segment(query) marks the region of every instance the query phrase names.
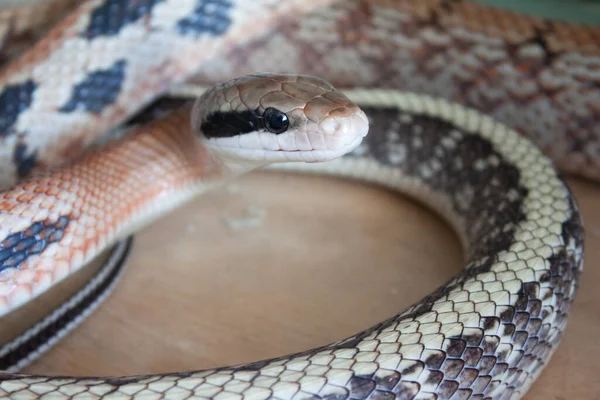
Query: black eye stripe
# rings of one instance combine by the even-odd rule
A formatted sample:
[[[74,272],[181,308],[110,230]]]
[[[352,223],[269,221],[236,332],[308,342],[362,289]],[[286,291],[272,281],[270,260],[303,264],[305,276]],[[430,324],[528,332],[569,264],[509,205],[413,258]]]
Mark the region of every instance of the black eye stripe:
[[[289,120],[286,114],[273,108],[268,108],[262,112],[258,110],[237,112],[216,112],[208,115],[201,124],[200,128],[205,137],[210,138],[227,137],[231,137],[264,129],[277,134],[286,131],[289,125]]]
[[[241,134],[255,131],[261,127],[262,121],[258,119],[256,113],[252,111],[245,111],[241,112],[216,112],[211,114],[206,117],[200,128],[202,132],[207,138],[222,137],[232,137]]]

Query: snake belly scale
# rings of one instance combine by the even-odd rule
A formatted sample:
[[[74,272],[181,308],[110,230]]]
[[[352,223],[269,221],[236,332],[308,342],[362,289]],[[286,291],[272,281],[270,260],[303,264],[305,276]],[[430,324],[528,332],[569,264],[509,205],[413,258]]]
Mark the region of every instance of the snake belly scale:
[[[261,74],[226,81],[201,94],[192,107],[188,104],[162,118],[132,129],[125,137],[71,159],[68,149],[81,150],[108,127],[115,125],[177,81],[190,74],[220,46],[266,32],[272,16],[283,16],[291,10],[317,7],[317,2],[256,2],[185,1],[127,2],[109,0],[85,2],[43,41],[4,70],[1,104],[10,118],[3,118],[9,188],[1,194],[2,261],[0,284],[3,314],[11,312],[72,272],[103,249],[203,191],[257,167],[327,174],[372,182],[401,191],[428,204],[452,223],[465,245],[466,268],[441,287],[391,318],[341,341],[301,353],[248,364],[208,370],[125,377],[59,377],[0,372],[0,394],[8,398],[139,399],[151,398],[282,399],[515,399],[523,397],[560,343],[583,264],[583,229],[575,199],[547,157],[534,144],[503,123],[477,111],[443,99],[394,90],[351,90],[341,93],[324,80],[308,76]],[[160,47],[154,63],[144,64],[144,41],[159,43],[167,37],[178,45]],[[125,4],[120,26],[98,23],[99,12]],[[53,57],[64,61],[71,45],[79,48],[80,58],[62,76]],[[102,41],[117,54],[108,61],[96,60],[92,48]],[[246,12],[253,6],[263,7],[264,26],[253,22]],[[227,23],[202,25],[210,14]],[[234,18],[224,18],[221,7],[238,10]],[[107,283],[119,273],[103,272]],[[70,89],[52,96],[58,86]],[[25,179],[15,185],[17,174]],[[367,120],[371,130],[365,138]],[[186,62],[177,61],[186,53]]]

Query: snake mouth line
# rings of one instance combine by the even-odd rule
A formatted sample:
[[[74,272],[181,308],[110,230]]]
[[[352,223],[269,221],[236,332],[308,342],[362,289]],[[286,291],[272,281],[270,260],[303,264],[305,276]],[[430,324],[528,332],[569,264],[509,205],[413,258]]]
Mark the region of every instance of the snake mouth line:
[[[327,161],[341,156],[352,151],[361,144],[364,137],[358,136],[351,142],[344,145],[338,149],[316,149],[304,150],[296,149],[292,150],[278,149],[274,150],[266,149],[256,149],[222,145],[208,144],[214,151],[223,152],[230,152],[235,156],[237,155],[255,161],[259,161],[263,160],[267,162],[283,162],[288,161],[293,162],[297,161],[310,162],[318,162]]]

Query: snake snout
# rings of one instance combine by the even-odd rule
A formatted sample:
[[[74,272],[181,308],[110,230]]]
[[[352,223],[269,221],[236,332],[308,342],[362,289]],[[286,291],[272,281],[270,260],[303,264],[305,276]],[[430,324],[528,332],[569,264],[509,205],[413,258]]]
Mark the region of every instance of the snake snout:
[[[319,127],[320,131],[325,137],[326,150],[338,150],[343,149],[350,150],[347,146],[357,146],[367,134],[369,129],[368,119],[363,111],[358,106],[348,106],[335,110],[330,113],[320,122]]]

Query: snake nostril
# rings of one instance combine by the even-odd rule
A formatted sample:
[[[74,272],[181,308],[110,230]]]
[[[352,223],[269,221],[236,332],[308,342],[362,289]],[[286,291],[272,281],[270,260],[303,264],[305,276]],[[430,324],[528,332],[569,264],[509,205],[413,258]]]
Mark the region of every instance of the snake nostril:
[[[334,136],[338,135],[343,128],[343,126],[337,118],[326,118],[325,120],[321,122],[320,126],[322,130],[326,135],[330,136]]]

